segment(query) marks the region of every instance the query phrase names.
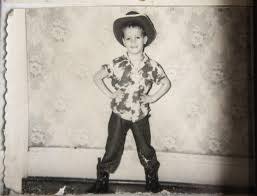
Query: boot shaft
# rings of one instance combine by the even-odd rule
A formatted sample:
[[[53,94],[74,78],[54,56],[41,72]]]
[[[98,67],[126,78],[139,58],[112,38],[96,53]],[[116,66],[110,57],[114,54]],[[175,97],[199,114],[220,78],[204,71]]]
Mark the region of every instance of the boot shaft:
[[[146,191],[149,191],[155,193],[162,191],[161,184],[160,186],[158,175],[159,164],[154,168],[153,166],[150,170],[146,169],[145,168],[145,172],[146,186],[145,187]]]
[[[96,181],[93,186],[94,187],[92,187],[86,192],[91,193],[108,193],[109,191],[109,173],[103,170],[101,166],[101,158],[98,158],[97,169],[97,177]]]

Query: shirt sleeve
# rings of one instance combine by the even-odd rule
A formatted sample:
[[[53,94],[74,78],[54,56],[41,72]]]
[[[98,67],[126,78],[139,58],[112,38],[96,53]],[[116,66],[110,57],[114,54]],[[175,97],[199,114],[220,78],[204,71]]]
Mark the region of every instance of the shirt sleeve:
[[[162,67],[159,63],[155,62],[153,62],[153,69],[152,73],[153,81],[157,84],[159,84],[161,80],[167,77]]]
[[[110,78],[113,76],[113,68],[112,64],[104,64],[103,66],[102,64],[102,69],[106,70],[108,74],[107,77]]]

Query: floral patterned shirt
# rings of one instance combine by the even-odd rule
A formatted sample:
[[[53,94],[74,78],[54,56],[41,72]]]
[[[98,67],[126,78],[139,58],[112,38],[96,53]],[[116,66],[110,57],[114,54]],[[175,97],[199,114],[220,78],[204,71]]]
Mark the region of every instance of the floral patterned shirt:
[[[167,77],[164,72],[160,64],[155,61],[151,59],[144,53],[144,57],[138,66],[134,66],[129,59],[127,54],[126,54],[114,59],[111,64],[107,64],[103,65],[103,69],[105,69],[108,73],[107,77],[111,79],[111,83],[115,90],[120,91],[122,96],[112,99],[111,103],[111,107],[112,111],[120,115],[121,118],[135,122],[143,118],[149,114],[150,110],[149,103],[145,104],[140,101],[140,97],[148,94],[154,82],[158,85],[163,78]]]

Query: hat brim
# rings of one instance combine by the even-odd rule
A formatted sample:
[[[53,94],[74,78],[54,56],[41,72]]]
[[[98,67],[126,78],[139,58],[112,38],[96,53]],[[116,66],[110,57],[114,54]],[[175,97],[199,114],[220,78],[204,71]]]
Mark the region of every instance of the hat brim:
[[[139,25],[142,26],[146,34],[147,38],[148,38],[146,43],[145,46],[147,46],[152,43],[156,36],[156,31],[154,26],[150,19],[145,15],[140,15],[142,14],[135,16],[125,15],[127,16],[123,17],[119,18],[114,21],[113,26],[113,31],[116,38],[119,43],[124,46],[122,39],[123,35],[122,29],[126,23],[127,24],[129,22],[134,22]]]

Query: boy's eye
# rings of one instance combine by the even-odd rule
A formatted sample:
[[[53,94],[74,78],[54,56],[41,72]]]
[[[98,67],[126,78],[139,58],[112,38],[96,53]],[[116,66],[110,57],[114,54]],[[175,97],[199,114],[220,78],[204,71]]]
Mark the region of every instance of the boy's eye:
[[[126,38],[126,40],[130,40],[130,38]]]

